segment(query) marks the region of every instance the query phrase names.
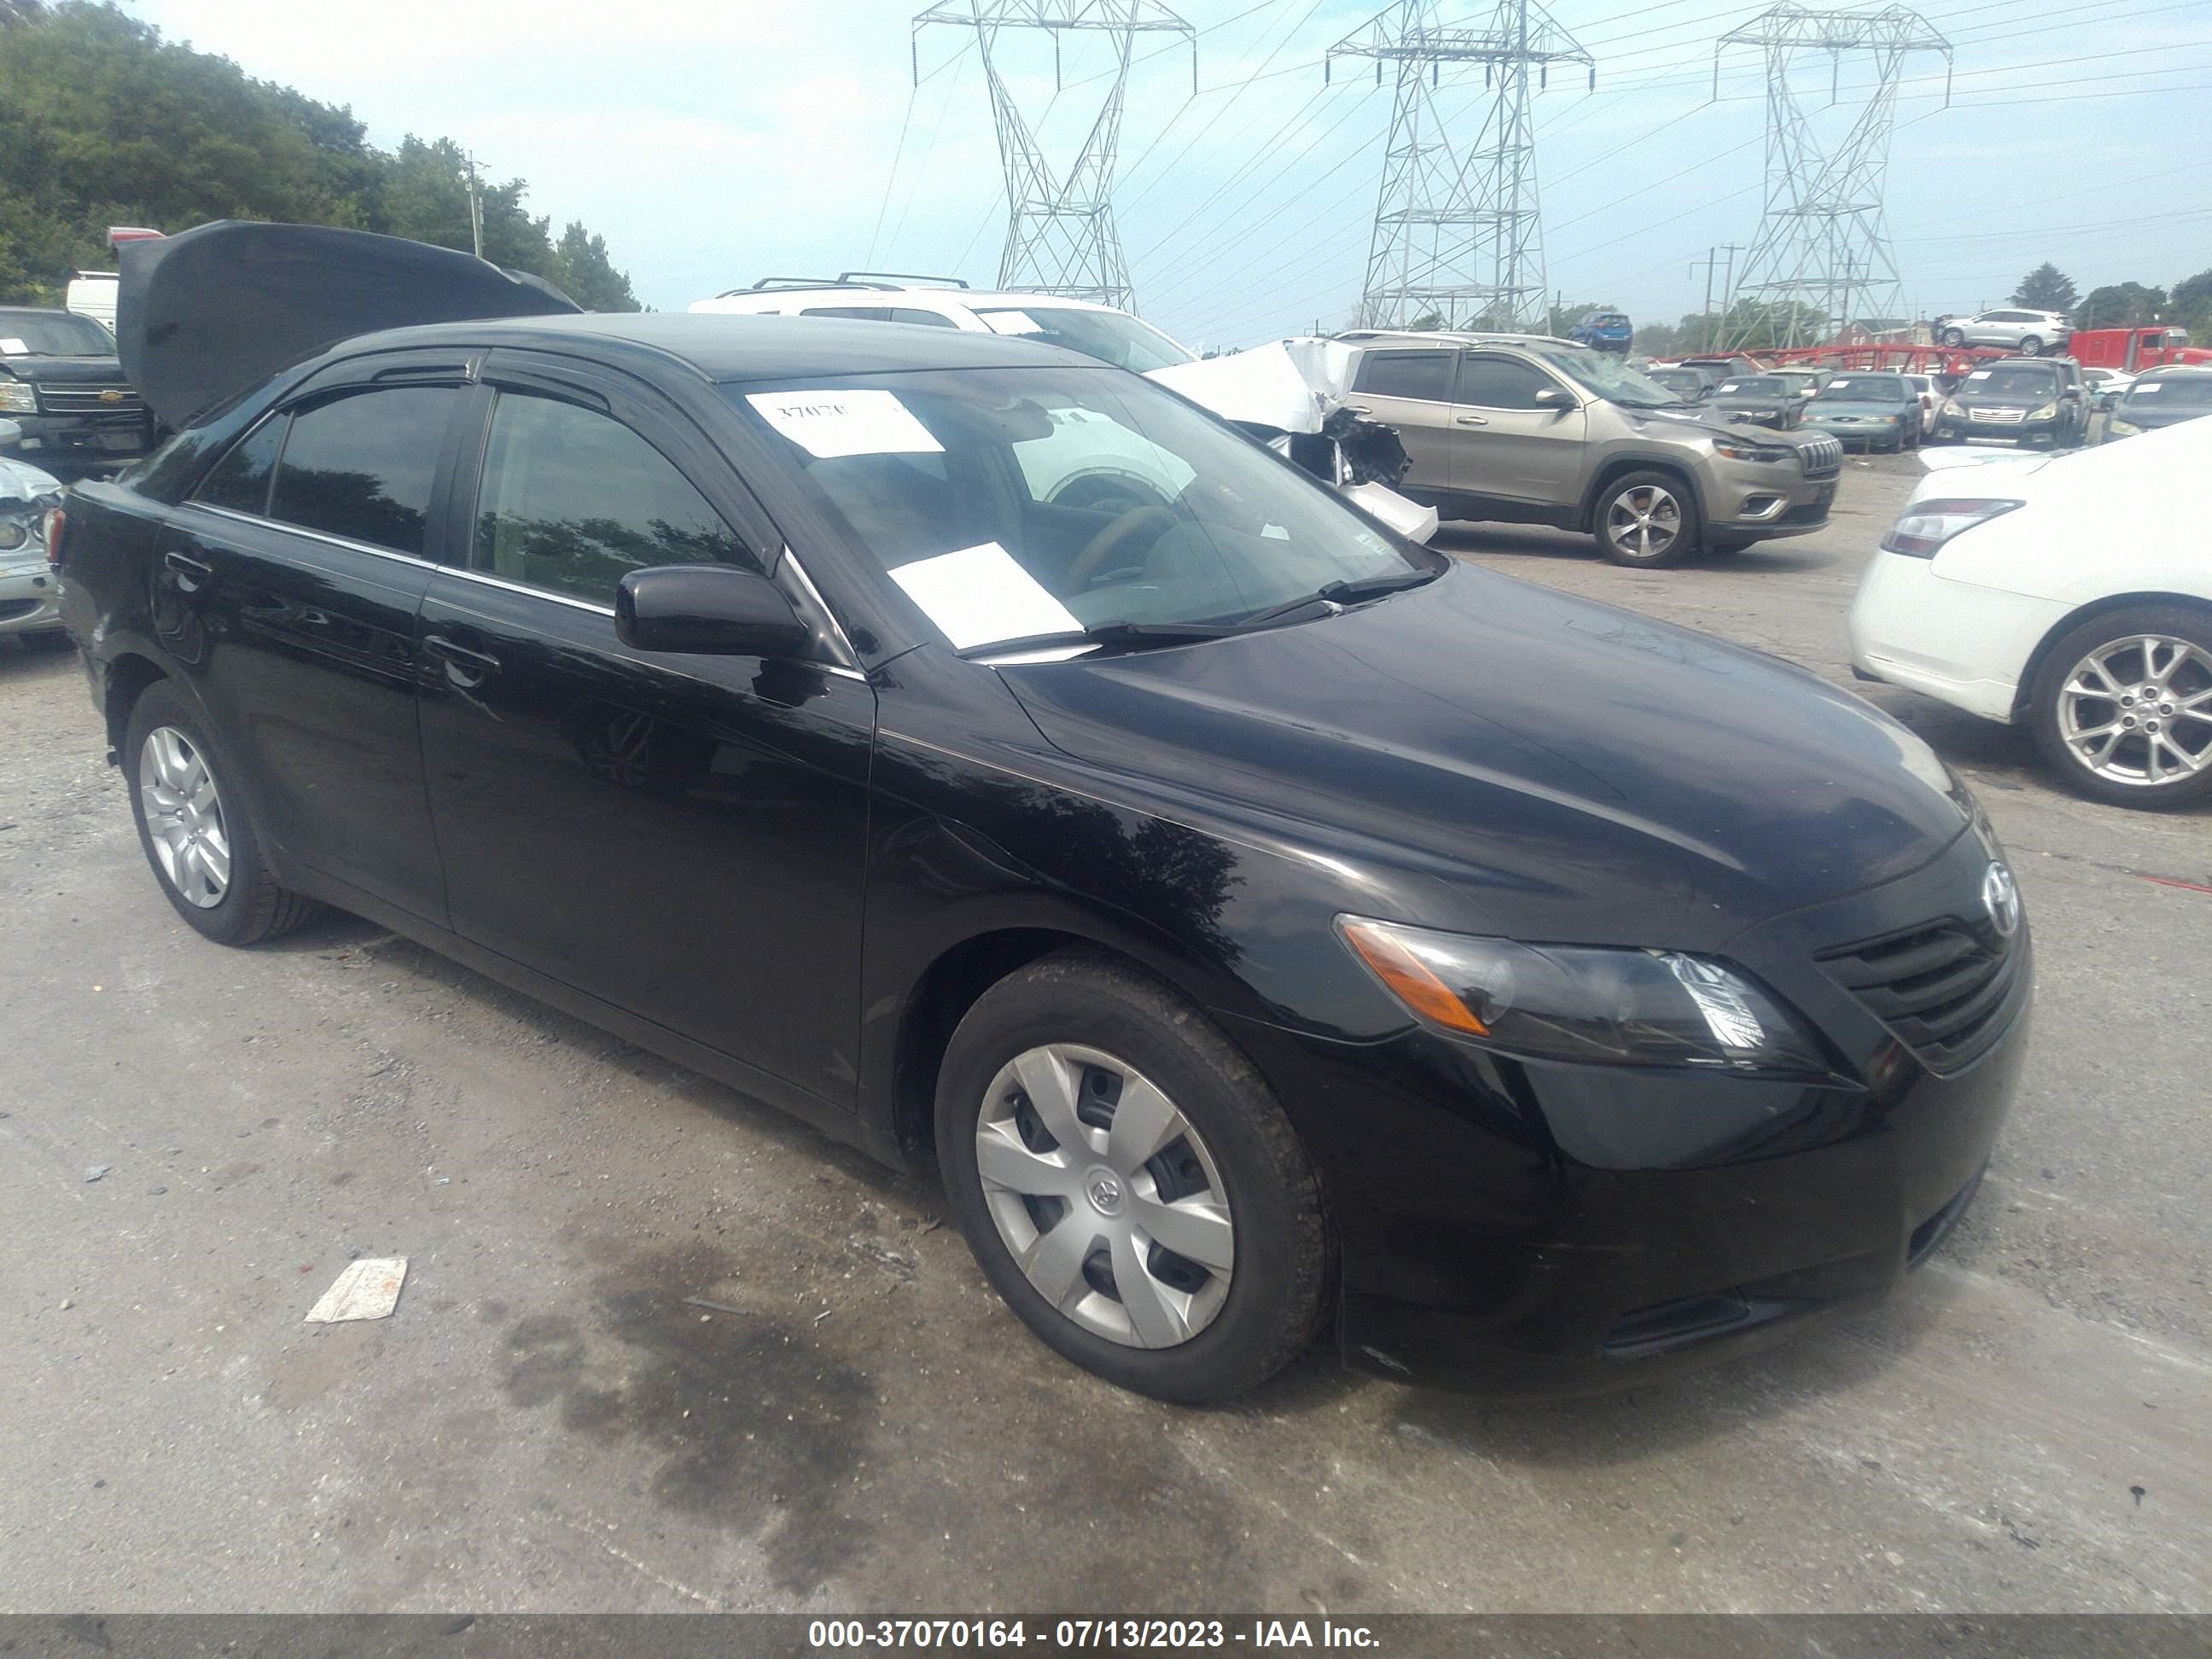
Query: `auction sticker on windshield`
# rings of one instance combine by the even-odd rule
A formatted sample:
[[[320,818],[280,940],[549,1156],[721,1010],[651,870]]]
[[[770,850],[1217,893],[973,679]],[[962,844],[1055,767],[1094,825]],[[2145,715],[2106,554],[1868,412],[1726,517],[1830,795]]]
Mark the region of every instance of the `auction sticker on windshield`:
[[[876,389],[824,390],[748,395],[747,401],[778,431],[820,459],[860,455],[942,453],[943,447],[892,392]]]
[[[13,337],[0,338],[0,356],[29,355],[29,348],[24,340]]]
[[[1014,335],[1043,332],[1043,327],[1028,313],[1016,308],[978,313],[988,327],[1000,334]]]
[[[1081,632],[1082,623],[998,543],[991,542],[893,568],[889,574],[948,637],[956,649],[1037,635]]]

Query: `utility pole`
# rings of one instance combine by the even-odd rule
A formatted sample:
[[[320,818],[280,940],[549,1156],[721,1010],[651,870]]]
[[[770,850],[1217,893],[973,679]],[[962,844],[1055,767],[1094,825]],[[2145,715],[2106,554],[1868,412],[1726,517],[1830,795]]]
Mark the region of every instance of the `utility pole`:
[[[1902,64],[1915,52],[1939,52],[1946,62],[1948,104],[1952,47],[1917,14],[1893,5],[1881,10],[1813,12],[1786,0],[1721,38],[1714,53],[1714,90],[1717,97],[1721,55],[1730,47],[1756,46],[1765,54],[1766,85],[1765,191],[1761,224],[1748,255],[1741,291],[1759,301],[1747,316],[1729,320],[1729,343],[1741,343],[1763,331],[1775,334],[1776,313],[1785,307],[1787,340],[1796,344],[1805,307],[1820,300],[1839,327],[1856,308],[1870,318],[1894,312],[1901,286],[1884,215],[1883,195]],[[1875,85],[1842,137],[1826,149],[1816,139],[1791,77],[1806,58],[1823,52],[1831,58],[1831,102],[1840,102],[1838,64],[1845,52],[1871,56],[1876,73]]]
[[[998,276],[999,289],[1071,296],[1134,312],[1133,289],[1111,209],[1119,136],[1135,36],[1143,33],[1181,34],[1192,45],[1193,93],[1196,90],[1196,31],[1157,0],[940,0],[910,21],[913,35],[934,24],[974,29],[993,105],[1010,218]],[[1070,33],[1103,33],[1115,55],[1107,89],[1082,149],[1063,174],[1055,174],[1002,76],[994,51],[1000,29],[1034,29],[1049,33],[1053,40],[1057,99],[1061,36]],[[918,52],[913,70],[919,85]]]
[[[1395,64],[1396,87],[1359,319],[1365,327],[1402,327],[1432,312],[1449,325],[1549,329],[1534,154],[1531,81],[1542,90],[1553,64],[1580,65],[1595,85],[1594,60],[1534,0],[1498,0],[1470,8],[1461,0],[1401,0],[1328,51],[1325,79],[1339,58],[1372,58],[1380,86],[1385,63]],[[1438,106],[1445,72],[1470,75],[1480,64],[1489,97],[1480,129],[1454,143]]]
[[[465,181],[468,195],[473,251],[476,257],[482,259],[483,252],[482,208],[477,165],[472,152],[466,154]]]
[[[1705,301],[1700,316],[1705,349],[1709,352],[1713,349],[1718,324],[1713,312],[1714,273],[1720,262],[1719,255],[1724,247],[1729,256],[1729,269],[1732,276],[1734,257],[1740,245],[1722,245],[1710,248],[1705,260],[1691,262],[1689,270],[1693,274],[1701,264],[1705,270]],[[1724,306],[1728,289],[1728,281],[1723,279],[1722,289]]]

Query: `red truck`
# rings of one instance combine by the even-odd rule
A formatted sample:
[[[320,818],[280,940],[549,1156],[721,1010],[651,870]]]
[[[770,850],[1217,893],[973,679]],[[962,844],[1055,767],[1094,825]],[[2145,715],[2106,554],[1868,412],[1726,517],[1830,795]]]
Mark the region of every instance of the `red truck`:
[[[2109,329],[2073,331],[2064,351],[2083,368],[2105,368],[2135,374],[2155,367],[2179,363],[2212,364],[2212,350],[2191,346],[2187,331],[2170,325],[2130,329]]]

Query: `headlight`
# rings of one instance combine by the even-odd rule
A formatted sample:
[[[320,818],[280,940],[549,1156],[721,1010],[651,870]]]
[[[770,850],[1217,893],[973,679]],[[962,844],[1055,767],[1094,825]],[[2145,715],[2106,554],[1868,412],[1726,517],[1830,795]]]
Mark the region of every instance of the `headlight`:
[[[1794,459],[1796,453],[1791,449],[1748,444],[1727,439],[1717,439],[1713,442],[1716,453],[1726,458],[1764,464],[1780,464]]]
[[[2107,436],[2126,436],[2139,435],[2142,428],[2136,424],[2120,418],[2116,416],[2108,419],[2106,429]]]
[[[1435,1024],[1509,1052],[1586,1063],[1691,1066],[1824,1075],[1831,1071],[1818,1046],[1771,994],[1724,963],[1679,952],[1526,945],[1500,939],[1461,935],[1343,915],[1337,924],[1346,943],[1393,995],[1415,1014]]]
[[[2014,499],[1932,499],[1908,506],[1881,546],[1884,550],[1918,557],[1932,558],[1949,540],[1969,529],[2020,507],[2023,502]]]
[[[30,527],[25,524],[13,520],[0,518],[0,554],[12,552],[27,545],[33,539]]]
[[[0,412],[36,412],[38,408],[34,387],[30,385],[10,379],[0,379]]]
[[[1964,410],[1955,399],[1947,396],[1942,401],[1939,410],[1941,414],[1963,417]]]
[[[2032,421],[2040,421],[2056,418],[2057,412],[2057,405],[2055,399],[2033,410],[2027,418]]]

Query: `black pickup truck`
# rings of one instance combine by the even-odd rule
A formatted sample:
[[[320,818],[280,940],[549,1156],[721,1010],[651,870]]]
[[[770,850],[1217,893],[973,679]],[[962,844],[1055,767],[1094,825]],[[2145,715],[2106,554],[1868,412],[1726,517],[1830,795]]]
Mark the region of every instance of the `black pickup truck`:
[[[153,447],[153,422],[137,392],[126,382],[112,337],[98,321],[64,310],[0,307],[0,419],[13,421],[21,428],[16,453],[21,459],[63,477],[112,471],[146,453]]]

